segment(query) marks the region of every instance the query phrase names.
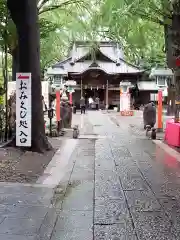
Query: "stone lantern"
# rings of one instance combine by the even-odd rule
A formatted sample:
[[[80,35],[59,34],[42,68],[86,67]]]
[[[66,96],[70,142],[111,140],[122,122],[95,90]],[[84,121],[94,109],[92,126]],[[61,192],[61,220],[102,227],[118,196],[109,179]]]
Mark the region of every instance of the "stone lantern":
[[[153,78],[156,82],[156,86],[158,91],[160,90],[162,91],[162,95],[163,97],[167,97],[167,112],[168,116],[173,110],[170,109],[173,108],[173,104],[174,104],[172,100],[173,98],[173,92],[175,91],[171,91],[175,88],[171,87],[174,85],[173,80],[174,82],[173,74],[172,70],[168,68],[154,68],[151,70],[150,77]]]
[[[132,86],[131,82],[127,81],[122,81],[121,83],[120,81],[120,86],[121,92],[125,93],[129,92],[129,88]]]
[[[165,87],[167,86],[173,82],[173,73],[171,69],[167,68],[152,68],[150,75],[150,77],[156,80],[156,83],[158,87],[163,88],[161,87]]]

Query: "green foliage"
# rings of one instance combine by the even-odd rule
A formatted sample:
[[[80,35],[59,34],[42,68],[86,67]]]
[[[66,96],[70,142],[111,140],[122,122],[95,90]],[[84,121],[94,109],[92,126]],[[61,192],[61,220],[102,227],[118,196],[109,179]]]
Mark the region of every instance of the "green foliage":
[[[145,67],[151,67],[157,64],[165,66],[164,39],[164,30],[163,25],[171,22],[171,13],[169,4],[168,0],[161,1],[161,0],[153,1],[155,0],[103,0],[101,4],[99,12],[95,15],[93,20],[99,27],[97,32],[100,36],[109,38],[109,39],[118,41],[124,48],[126,56],[128,57],[128,60],[137,64],[141,64]]]
[[[90,23],[91,14],[89,11],[90,7],[88,1],[75,1],[71,0],[71,5],[70,3],[64,7],[55,9],[52,11],[47,11],[40,15],[40,22],[42,17],[47,21],[51,22],[52,26],[55,25],[56,29],[49,31],[45,38],[41,38],[41,66],[42,70],[43,70],[52,64],[60,60],[66,56],[69,49],[69,46],[73,40],[84,40],[91,39],[91,32],[92,34]]]
[[[66,56],[68,49],[70,43],[75,40],[92,40],[92,49],[95,41],[102,40],[111,40],[119,42],[124,49],[126,55],[129,61],[136,64],[140,64],[148,68],[157,65],[155,64],[165,65],[164,40],[164,24],[171,24],[171,9],[170,0],[98,0],[100,1],[92,0],[38,0],[39,21],[41,42],[41,66],[43,70],[56,61]],[[12,53],[13,49],[17,46],[17,35],[15,26],[11,19],[8,20],[7,28],[8,34],[6,40],[4,34],[5,27],[4,23],[7,12],[6,5],[6,0],[0,0],[0,12],[2,13],[0,17],[0,45],[3,46],[5,40],[8,44],[9,53]]]
[[[58,59],[65,56],[67,52],[68,46],[71,41],[75,39],[82,39],[83,35],[85,40],[87,35],[86,30],[87,28],[87,21],[83,19],[84,14],[89,17],[89,5],[88,1],[84,0],[52,0],[54,1],[46,0],[38,0],[39,24],[40,28],[41,48],[41,65],[43,69]],[[7,15],[8,13],[6,4],[6,0],[0,0],[0,10],[1,14],[0,19],[0,45],[1,49],[5,49],[4,48],[5,41],[8,46],[8,53],[12,54],[18,43],[17,39],[17,35],[16,28],[12,20]],[[5,29],[7,30],[7,34],[5,36]],[[6,18],[9,18],[6,25]]]
[[[45,39],[45,38],[49,37],[50,33],[54,32],[59,26],[59,25],[48,20],[44,18],[40,18],[39,24],[40,30],[40,37],[41,39]]]

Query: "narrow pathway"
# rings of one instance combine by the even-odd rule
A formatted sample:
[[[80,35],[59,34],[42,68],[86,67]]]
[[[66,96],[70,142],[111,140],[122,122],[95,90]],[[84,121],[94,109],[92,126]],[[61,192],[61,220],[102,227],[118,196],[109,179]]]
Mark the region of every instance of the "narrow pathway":
[[[179,201],[180,193],[180,170],[179,166],[173,167],[166,163],[172,159],[166,155],[150,141],[142,138],[139,139],[129,131],[128,124],[121,124],[118,128],[111,120],[108,115],[98,112],[91,111],[83,117],[83,138],[80,139],[76,149],[72,157],[72,166],[65,189],[59,200],[61,203],[61,210],[52,234],[51,240],[62,240],[66,239],[79,240],[136,240],[161,239],[174,240],[180,238],[180,205]],[[58,186],[63,189],[62,185]]]
[[[118,127],[112,120],[109,115],[102,112],[91,111],[84,115],[76,114],[73,121],[81,126],[81,134],[79,139],[72,141],[77,141],[69,160],[64,156],[65,173],[56,189],[38,184],[37,185],[21,184],[0,184],[0,240],[176,240],[180,239],[180,164],[172,157],[168,155],[146,138],[132,132],[125,118],[123,117]],[[60,173],[61,169],[56,168],[55,174]],[[56,162],[60,161],[57,157]]]

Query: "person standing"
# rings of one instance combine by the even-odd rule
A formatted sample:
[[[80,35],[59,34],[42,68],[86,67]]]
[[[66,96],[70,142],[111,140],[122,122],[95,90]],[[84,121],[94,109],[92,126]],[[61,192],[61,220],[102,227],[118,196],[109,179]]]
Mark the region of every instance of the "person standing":
[[[46,113],[48,109],[47,110],[47,106],[44,100],[44,96],[42,96],[42,100],[43,108],[43,113]]]
[[[81,114],[84,113],[85,115],[85,108],[86,110],[85,105],[85,101],[84,97],[81,97],[80,102]]]
[[[91,108],[93,101],[92,97],[89,97],[88,101],[89,103],[89,107],[91,110]]]
[[[99,110],[99,100],[100,102],[99,97],[96,97],[95,101],[96,105],[96,110]]]

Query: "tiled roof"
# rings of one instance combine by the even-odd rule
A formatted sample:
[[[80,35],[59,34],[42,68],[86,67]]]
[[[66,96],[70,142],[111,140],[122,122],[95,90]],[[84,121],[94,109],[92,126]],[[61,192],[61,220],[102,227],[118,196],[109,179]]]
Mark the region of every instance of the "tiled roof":
[[[144,71],[138,68],[130,64],[129,64],[122,60],[119,60],[119,66],[117,66],[117,64],[113,62],[108,62],[96,61],[96,62],[99,67],[96,67],[96,69],[100,69],[106,73],[109,74],[114,74],[123,73],[121,74],[130,73],[140,73]],[[74,73],[78,73],[80,74],[88,70],[89,69],[93,69],[93,67],[91,66],[93,63],[94,62],[89,60],[87,61],[81,62],[77,62],[72,65],[70,61],[63,64],[64,68],[63,70],[61,66],[60,68],[57,64],[55,68],[54,65],[51,71],[49,70],[51,73],[56,72],[56,74]],[[49,72],[48,74],[50,74]]]
[[[110,62],[105,62],[97,61],[95,62],[100,66],[95,68],[103,71],[108,74],[114,74],[123,73],[121,74],[130,73],[138,73],[143,72],[137,68],[134,67],[129,65],[123,61],[120,61],[120,65],[118,66],[117,67],[116,63]],[[73,73],[79,73],[79,74],[83,73],[89,69],[94,69],[94,68],[90,66],[93,62],[87,61],[85,62],[80,62],[76,63],[72,66],[69,67],[68,72]]]
[[[103,71],[108,74],[129,73],[139,73],[144,72],[135,66],[126,62],[124,59],[123,53],[122,49],[118,47],[118,46],[115,42],[109,43],[111,42],[100,42],[99,47],[99,51],[105,56],[110,59],[108,63],[108,61],[96,60],[98,67],[95,69],[99,69]],[[94,67],[92,68],[93,60],[85,60],[81,62],[77,60],[79,60],[86,56],[86,55],[90,53],[90,46],[85,43],[81,42],[73,46],[71,53],[69,57],[63,61],[59,62],[52,66],[52,68],[59,69],[59,74],[61,74],[61,72],[74,73],[78,73],[80,74],[88,70],[88,69],[94,69]],[[116,64],[117,61],[120,64]]]

